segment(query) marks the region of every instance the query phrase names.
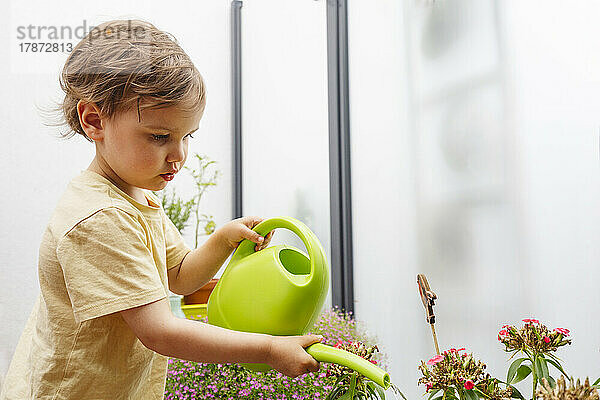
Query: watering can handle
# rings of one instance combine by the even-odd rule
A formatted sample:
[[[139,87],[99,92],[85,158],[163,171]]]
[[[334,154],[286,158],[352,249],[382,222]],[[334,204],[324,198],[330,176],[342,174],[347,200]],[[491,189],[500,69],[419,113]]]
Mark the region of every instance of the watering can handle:
[[[270,232],[277,228],[285,228],[290,230],[296,234],[302,241],[307,250],[311,265],[311,279],[315,274],[320,274],[324,271],[315,271],[315,268],[323,268],[325,261],[325,255],[321,245],[312,231],[302,222],[292,217],[282,216],[267,219],[256,225],[252,230],[264,237]],[[254,248],[256,244],[249,240],[243,240],[239,245],[232,257],[231,262],[235,261],[250,255],[255,252]]]

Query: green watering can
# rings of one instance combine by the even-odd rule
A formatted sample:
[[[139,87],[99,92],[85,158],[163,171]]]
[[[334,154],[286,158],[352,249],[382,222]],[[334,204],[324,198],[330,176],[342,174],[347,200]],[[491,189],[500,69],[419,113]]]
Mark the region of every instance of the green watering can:
[[[329,289],[329,267],[323,248],[312,231],[300,221],[291,217],[278,217],[265,220],[252,229],[264,237],[275,228],[287,228],[300,237],[309,255],[293,247],[284,245],[272,246],[257,252],[253,251],[256,244],[248,240],[244,240],[239,244],[223,274],[208,299],[208,320],[210,324],[233,330],[284,336],[305,334],[319,316]],[[341,349],[315,342],[305,350],[318,361],[336,363],[353,369],[385,388],[389,387],[390,379],[387,373],[363,358]],[[241,364],[253,371],[268,371],[271,367],[265,364]]]

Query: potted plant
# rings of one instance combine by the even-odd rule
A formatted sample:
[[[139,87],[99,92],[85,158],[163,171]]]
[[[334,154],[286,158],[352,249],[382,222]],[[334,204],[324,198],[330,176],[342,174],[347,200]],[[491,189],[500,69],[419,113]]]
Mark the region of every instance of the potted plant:
[[[556,328],[551,330],[535,319],[523,319],[524,324],[521,328],[513,325],[504,325],[498,335],[498,339],[505,347],[505,351],[512,353],[511,359],[519,354],[524,356],[514,360],[508,368],[506,382],[492,377],[484,371],[486,367],[484,363],[474,358],[472,353],[466,353],[464,349],[451,349],[433,357],[426,363],[422,361],[418,368],[423,375],[417,383],[426,385],[429,400],[470,400],[487,399],[494,400],[513,398],[526,399],[514,385],[532,375],[532,400],[570,400],[581,399],[598,400],[597,390],[600,386],[600,378],[590,385],[588,378],[583,385],[567,375],[558,357],[554,353],[560,347],[571,344],[570,331],[564,328]],[[549,365],[563,375],[557,380],[550,375]],[[566,385],[565,377],[571,384]]]
[[[496,400],[511,397],[512,391],[510,387],[501,389],[499,380],[491,377],[485,370],[487,366],[481,361],[476,359],[472,353],[466,353],[464,348],[458,349],[452,348],[430,359],[426,363],[422,361],[418,369],[424,374],[417,383],[426,385],[426,393],[431,392],[428,399],[446,399],[477,400],[481,398]]]
[[[274,370],[266,372],[253,372],[245,369],[237,364],[214,364],[190,362],[176,359],[170,359],[168,369],[165,393],[165,399],[185,399],[208,398],[231,399],[307,399],[326,399],[342,382],[336,382],[338,378],[328,370],[333,366],[328,363],[317,372],[312,372],[292,379]],[[354,346],[361,351],[373,348],[369,359],[386,369],[387,357],[374,349],[376,339],[367,334],[365,329],[351,315],[336,308],[328,308],[322,312],[309,333],[323,335],[325,344],[351,346],[350,343],[362,343]],[[207,323],[207,317],[197,316],[199,323]]]
[[[197,168],[184,167],[194,179],[196,192],[193,197],[187,201],[182,200],[176,193],[175,188],[170,191],[153,192],[160,199],[166,214],[181,234],[188,225],[188,221],[193,214],[195,220],[194,235],[194,248],[198,248],[198,240],[200,236],[212,234],[215,230],[216,224],[212,215],[200,213],[200,202],[203,195],[209,187],[215,186],[220,172],[214,168],[216,163],[205,156],[193,155],[198,164]],[[173,311],[178,314],[182,311],[186,317],[197,314],[206,315],[206,303],[218,279],[211,279],[208,283],[190,295],[183,296],[183,301],[180,296],[174,295],[170,296]],[[179,309],[172,304],[179,303]]]
[[[343,366],[334,364],[329,364],[326,375],[336,379],[333,389],[328,395],[325,400],[345,400],[364,399],[385,400],[385,393],[382,388],[357,372]],[[368,346],[360,342],[349,342],[345,343],[340,340],[334,347],[344,350],[357,355],[377,365],[377,361],[371,358],[379,351],[377,345]],[[405,396],[395,385],[391,384],[391,387],[395,394],[399,394],[406,400]]]
[[[555,380],[549,373],[549,364],[555,368],[567,378],[568,376],[561,365],[559,359],[553,354],[560,347],[571,344],[571,340],[567,338],[570,334],[570,330],[563,328],[556,328],[551,331],[536,319],[523,319],[524,326],[519,328],[512,325],[504,325],[498,335],[498,339],[505,347],[505,351],[513,354],[510,358],[520,354],[525,356],[514,360],[509,367],[507,375],[507,384],[514,384],[520,382],[532,374],[533,398],[535,398],[536,388],[544,377],[551,386],[555,387]]]

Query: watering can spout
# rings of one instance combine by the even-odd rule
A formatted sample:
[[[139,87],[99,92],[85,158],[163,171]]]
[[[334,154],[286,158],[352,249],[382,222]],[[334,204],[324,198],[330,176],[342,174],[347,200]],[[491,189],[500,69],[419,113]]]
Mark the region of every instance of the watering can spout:
[[[306,348],[307,352],[318,361],[323,362],[333,363],[347,367],[357,372],[366,377],[385,389],[389,388],[390,384],[390,377],[387,372],[361,357],[347,351],[320,343],[315,343]]]

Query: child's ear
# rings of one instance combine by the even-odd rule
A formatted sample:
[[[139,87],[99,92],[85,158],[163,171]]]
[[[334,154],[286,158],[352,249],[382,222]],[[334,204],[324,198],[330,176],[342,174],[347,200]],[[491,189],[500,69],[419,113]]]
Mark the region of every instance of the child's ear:
[[[79,100],[77,108],[80,124],[86,135],[91,139],[95,141],[100,140],[104,137],[103,122],[101,117],[101,113],[97,106],[93,103],[89,103]]]

